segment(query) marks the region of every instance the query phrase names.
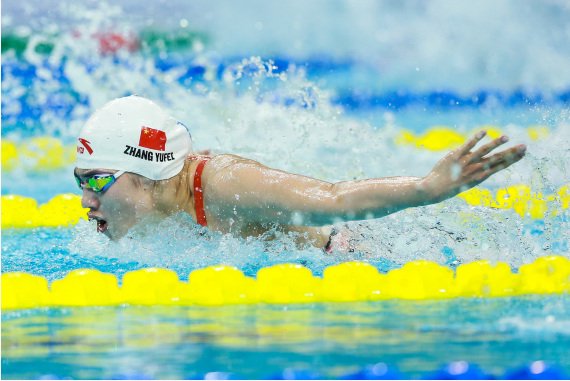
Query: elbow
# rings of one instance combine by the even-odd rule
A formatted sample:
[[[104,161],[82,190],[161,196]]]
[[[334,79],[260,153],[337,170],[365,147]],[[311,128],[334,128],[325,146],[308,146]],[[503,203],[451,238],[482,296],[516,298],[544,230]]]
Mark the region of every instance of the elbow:
[[[350,192],[346,192],[340,187],[332,183],[328,191],[321,201],[322,203],[321,211],[328,224],[332,224],[345,221],[360,220],[370,218],[374,218],[370,215],[365,217],[365,212],[359,206],[355,199],[351,196]]]
[[[310,192],[310,194],[305,193],[302,198],[297,200],[299,206],[291,211],[289,223],[296,226],[321,226],[330,225],[347,220],[346,216],[347,212],[346,197],[334,187],[334,183],[324,188],[320,187],[317,191]]]
[[[330,184],[323,196],[321,200],[322,204],[322,209],[326,212],[332,215],[338,215],[344,213],[348,211],[350,205],[349,198],[346,192],[343,192],[342,188],[337,184]]]
[[[383,217],[402,209],[395,205],[391,205],[378,198],[364,192],[355,193],[352,189],[348,189],[342,186],[343,184],[332,184],[327,202],[328,205],[327,210],[330,214],[332,219],[336,222],[345,221],[368,220]]]

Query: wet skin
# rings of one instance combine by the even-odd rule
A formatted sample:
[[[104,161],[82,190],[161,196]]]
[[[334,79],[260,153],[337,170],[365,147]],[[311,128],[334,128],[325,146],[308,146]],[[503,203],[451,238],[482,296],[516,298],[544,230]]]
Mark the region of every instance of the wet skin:
[[[244,237],[261,235],[277,225],[285,231],[308,233],[306,241],[322,248],[328,239],[328,225],[341,221],[359,220],[381,217],[409,207],[432,204],[449,198],[482,182],[492,175],[510,166],[524,157],[526,148],[523,144],[492,154],[493,151],[509,140],[505,137],[501,137],[479,147],[474,147],[486,136],[484,132],[472,137],[462,146],[448,154],[435,165],[428,175],[422,178],[410,177],[397,177],[339,182],[334,184],[312,178],[273,169],[251,160],[232,155],[218,155],[211,158],[202,175],[207,221],[210,229],[224,233],[230,233]],[[83,189],[82,206],[90,209],[89,217],[98,221],[98,229],[112,239],[119,239],[133,226],[148,216],[162,217],[177,212],[184,211],[196,219],[192,189],[192,180],[198,161],[189,159],[181,173],[172,179],[160,181],[160,187],[153,188],[133,181],[133,174],[125,173],[104,193],[96,193],[88,189]],[[110,169],[76,169],[75,173],[80,177],[96,174],[117,172]]]
[[[153,207],[151,195],[148,191],[143,188],[137,186],[134,181],[130,178],[131,174],[125,173],[117,179],[115,183],[105,192],[98,193],[86,188],[83,189],[82,200],[82,207],[89,209],[88,216],[89,220],[96,220],[98,225],[98,231],[113,239],[121,238],[128,230],[142,219],[149,215],[158,213]],[[103,169],[97,169],[85,170],[75,168],[75,174],[82,180],[89,176],[97,174],[113,174],[117,170]]]

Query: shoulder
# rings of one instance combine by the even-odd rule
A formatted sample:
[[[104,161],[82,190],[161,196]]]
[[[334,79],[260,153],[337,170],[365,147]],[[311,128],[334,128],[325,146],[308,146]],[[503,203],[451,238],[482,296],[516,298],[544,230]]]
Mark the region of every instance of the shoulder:
[[[245,166],[259,164],[254,161],[246,158],[231,154],[208,155],[192,154],[187,157],[186,162],[186,168],[188,175],[193,176],[200,162],[205,162],[201,175],[203,183],[211,183],[225,178],[226,180],[232,174]]]
[[[207,156],[203,156],[199,155],[197,156],[189,157],[189,160],[208,160],[207,164],[204,169],[204,173],[209,176],[212,176],[216,174],[236,170],[244,166],[252,166],[262,165],[251,159],[248,159],[237,155],[229,154],[219,154],[221,155]]]
[[[202,174],[202,182],[206,191],[218,194],[229,194],[234,195],[235,191],[258,183],[263,174],[266,167],[254,160],[231,154],[213,155],[204,167]]]

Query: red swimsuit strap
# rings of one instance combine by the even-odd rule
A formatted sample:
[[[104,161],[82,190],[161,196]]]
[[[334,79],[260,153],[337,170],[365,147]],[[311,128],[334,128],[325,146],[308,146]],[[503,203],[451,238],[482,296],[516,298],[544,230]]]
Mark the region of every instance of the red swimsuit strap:
[[[205,165],[210,158],[206,157],[199,162],[194,175],[194,199],[197,223],[203,226],[207,226],[207,221],[204,206],[203,191],[201,177]]]

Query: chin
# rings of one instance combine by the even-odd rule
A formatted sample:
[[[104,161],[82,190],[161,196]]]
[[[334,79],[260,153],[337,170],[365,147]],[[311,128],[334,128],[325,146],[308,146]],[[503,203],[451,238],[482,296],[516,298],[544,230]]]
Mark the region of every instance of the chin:
[[[117,241],[122,235],[120,234],[109,226],[107,226],[107,230],[106,228],[103,232],[100,232],[105,235],[107,237],[112,241]]]
[[[130,229],[130,227],[128,228],[115,229],[111,228],[106,230],[103,234],[104,234],[112,241],[118,241],[124,237],[125,236],[126,236]]]
[[[121,239],[125,234],[122,234],[115,232],[112,233],[108,231],[107,230],[104,234],[112,241],[116,241],[115,242]]]

